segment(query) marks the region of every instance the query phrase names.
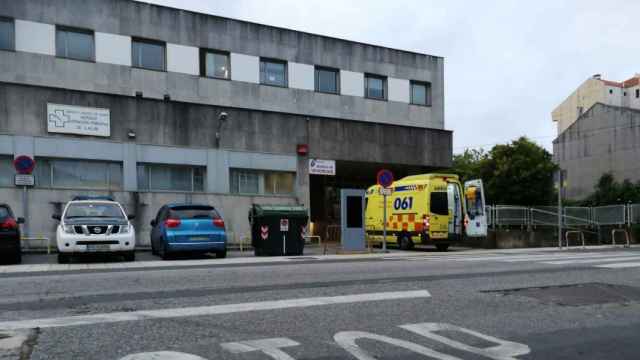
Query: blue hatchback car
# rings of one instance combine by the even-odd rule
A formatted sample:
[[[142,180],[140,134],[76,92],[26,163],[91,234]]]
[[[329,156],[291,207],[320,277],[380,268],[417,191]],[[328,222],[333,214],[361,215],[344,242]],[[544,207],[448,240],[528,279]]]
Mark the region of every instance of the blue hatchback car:
[[[155,219],[151,221],[151,243],[153,255],[158,255],[165,259],[170,258],[173,253],[215,253],[218,258],[226,258],[226,248],[227,240],[224,221],[214,207],[207,205],[181,204],[168,204],[159,209]]]

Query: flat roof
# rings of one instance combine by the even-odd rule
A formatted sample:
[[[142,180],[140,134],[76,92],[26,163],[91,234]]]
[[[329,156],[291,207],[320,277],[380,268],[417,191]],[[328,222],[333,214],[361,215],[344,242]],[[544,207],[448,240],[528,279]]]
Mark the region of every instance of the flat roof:
[[[193,14],[209,16],[234,21],[250,24],[262,26],[279,30],[291,31],[324,38],[335,40],[343,41],[351,43],[377,47],[405,53],[444,59],[444,57],[410,50],[396,48],[353,40],[331,36],[314,33],[306,31],[298,30],[261,23],[218,15],[206,13],[185,9],[165,5],[161,5],[142,0],[127,0],[129,1],[141,4],[162,8],[164,8],[191,13]]]

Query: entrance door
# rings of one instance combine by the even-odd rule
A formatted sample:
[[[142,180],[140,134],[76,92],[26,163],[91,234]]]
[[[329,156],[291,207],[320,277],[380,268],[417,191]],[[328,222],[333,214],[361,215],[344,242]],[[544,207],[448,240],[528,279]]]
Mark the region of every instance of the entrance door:
[[[365,250],[365,237],[364,206],[365,190],[355,189],[341,189],[341,237],[342,249],[350,251],[360,251]]]

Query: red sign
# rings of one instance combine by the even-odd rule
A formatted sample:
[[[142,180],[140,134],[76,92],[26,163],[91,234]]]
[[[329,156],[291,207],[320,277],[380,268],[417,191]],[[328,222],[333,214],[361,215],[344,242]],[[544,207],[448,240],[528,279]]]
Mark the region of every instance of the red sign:
[[[13,162],[14,168],[18,174],[27,175],[31,174],[35,167],[35,163],[34,159],[28,156],[22,155],[15,158]]]
[[[377,184],[381,186],[382,187],[387,188],[391,186],[394,181],[394,178],[392,172],[388,170],[384,169],[381,169],[377,174]]]

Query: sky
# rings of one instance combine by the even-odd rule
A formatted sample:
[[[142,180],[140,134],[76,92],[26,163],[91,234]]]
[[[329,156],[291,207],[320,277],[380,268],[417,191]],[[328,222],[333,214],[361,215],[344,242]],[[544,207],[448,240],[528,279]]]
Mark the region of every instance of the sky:
[[[564,1],[560,0],[519,1],[509,0],[464,1],[460,0],[390,0],[238,0],[225,1],[207,0],[144,0],[152,3],[373,44],[445,57],[445,128],[454,131],[453,140],[454,153],[460,153],[469,148],[489,148],[495,144],[507,143],[521,136],[526,136],[551,151],[557,129],[550,116],[551,111],[587,78],[600,73],[604,79],[619,81],[629,78],[640,71],[639,29],[636,16],[640,13],[640,1],[612,0],[605,1],[587,0]]]

